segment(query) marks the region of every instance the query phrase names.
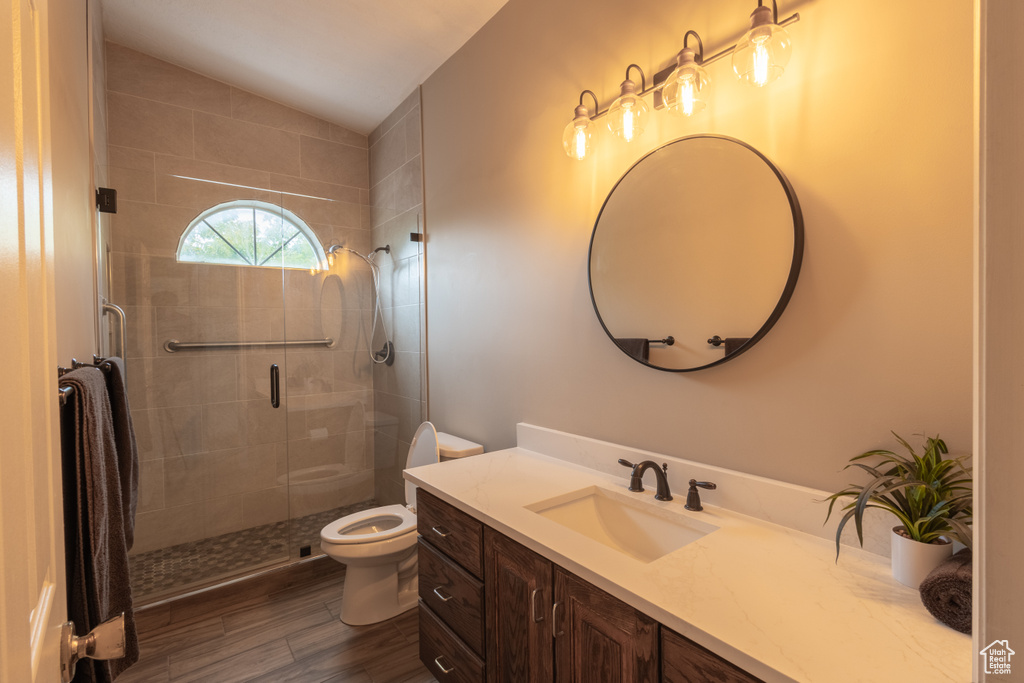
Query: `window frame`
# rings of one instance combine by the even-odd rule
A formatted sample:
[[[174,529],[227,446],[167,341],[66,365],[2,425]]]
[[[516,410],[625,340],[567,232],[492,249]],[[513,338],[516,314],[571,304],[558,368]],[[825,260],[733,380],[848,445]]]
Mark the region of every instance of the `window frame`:
[[[220,203],[203,211],[191,220],[179,238],[175,254],[177,262],[204,265],[216,265],[269,268],[284,268],[296,270],[324,269],[327,262],[326,254],[320,240],[310,226],[293,212],[281,206],[266,201],[250,199],[239,199]],[[280,218],[296,230],[296,234],[292,236],[261,262],[249,263],[247,257],[239,251],[237,247],[225,238],[207,219],[219,213],[239,208],[259,210]],[[239,256],[240,261],[229,263],[194,260],[182,257],[182,251],[188,239],[194,230],[205,225],[227,244]],[[300,235],[304,237],[312,248],[316,263],[306,266],[294,266],[266,265],[268,261],[281,251],[287,244]],[[255,243],[256,235],[256,224],[254,220],[253,225],[254,251],[254,262],[259,248]]]

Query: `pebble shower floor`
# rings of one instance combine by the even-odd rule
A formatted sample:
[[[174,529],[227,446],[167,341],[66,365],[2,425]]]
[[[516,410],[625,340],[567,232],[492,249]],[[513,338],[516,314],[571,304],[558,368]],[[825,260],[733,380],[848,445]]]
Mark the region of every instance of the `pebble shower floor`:
[[[321,529],[330,522],[343,516],[377,506],[373,499],[348,506],[209,538],[134,555],[129,558],[132,590],[137,607],[156,598],[168,597],[189,587],[200,587],[220,578],[231,578],[253,568],[271,564],[286,557],[290,560],[298,559],[301,546],[310,545],[313,555],[321,554],[319,535]],[[292,539],[289,546],[289,530]]]

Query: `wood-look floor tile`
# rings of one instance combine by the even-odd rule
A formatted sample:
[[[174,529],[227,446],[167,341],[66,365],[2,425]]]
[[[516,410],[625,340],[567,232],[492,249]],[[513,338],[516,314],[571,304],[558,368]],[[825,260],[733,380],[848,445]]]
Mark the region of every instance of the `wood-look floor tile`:
[[[170,680],[169,675],[168,660],[167,656],[149,655],[143,651],[138,662],[132,666],[117,678],[118,683],[166,683]]]
[[[185,606],[167,605],[158,607],[141,619],[140,640],[142,652],[141,660],[118,679],[119,683],[179,683],[190,681],[217,683],[260,681],[267,683],[437,683],[418,659],[418,615],[414,609],[383,623],[360,627],[347,626],[339,620],[344,573],[328,565],[302,567],[294,576],[284,572],[261,584],[266,593],[262,595],[251,586],[224,587],[213,592],[204,610],[201,599],[189,598]],[[327,566],[335,571],[319,571]]]
[[[363,670],[355,670],[333,676],[320,683],[374,683],[369,675]]]
[[[400,647],[407,647],[407,644],[399,644],[394,639],[382,643],[367,639],[363,642],[353,643],[342,643],[313,652],[302,658],[296,658],[293,664],[283,666],[253,680],[262,683],[280,683],[287,682],[304,683],[324,681],[341,673],[345,674],[363,672],[365,663],[377,657],[391,658]],[[397,636],[397,631],[391,630]]]
[[[241,683],[255,679],[264,672],[278,669],[294,661],[286,642],[280,639],[256,647],[233,656],[223,657],[217,651],[198,657],[203,665],[180,673],[176,670],[173,661],[170,666],[170,682],[181,683],[196,681],[206,681],[220,683]]]
[[[344,652],[352,650],[362,651],[375,644],[393,643],[398,638],[404,638],[389,621],[365,626],[350,626],[338,621],[332,621],[332,623],[324,627],[313,628],[292,634],[287,639],[294,656],[297,660],[325,650]],[[353,660],[354,664],[362,660]]]
[[[222,637],[194,645],[171,654],[169,658],[171,673],[176,676],[207,666],[210,661],[240,654],[271,642],[284,639],[291,634],[311,629],[315,630],[329,624],[334,619],[322,605],[312,610],[305,608],[300,612],[283,612],[278,620],[270,622],[256,621],[251,627],[227,633]]]
[[[342,597],[337,598],[332,600],[328,600],[325,604],[332,614],[339,618],[340,618],[341,611]]]
[[[175,652],[205,643],[214,642],[225,634],[221,618],[216,617],[212,619],[185,625],[170,625],[151,632],[140,632],[140,649],[143,655],[147,657],[167,656]]]
[[[419,637],[419,613],[418,609],[414,607],[389,621],[411,642],[418,643]]]
[[[366,662],[364,666],[374,683],[400,683],[407,680],[411,677],[420,675],[427,672],[419,657],[419,644],[408,644],[389,658],[374,658]]]

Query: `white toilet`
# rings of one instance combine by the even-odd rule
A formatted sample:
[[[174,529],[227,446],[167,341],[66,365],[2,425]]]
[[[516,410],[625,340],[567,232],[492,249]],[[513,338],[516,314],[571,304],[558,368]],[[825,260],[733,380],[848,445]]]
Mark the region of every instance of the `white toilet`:
[[[347,566],[341,610],[341,621],[350,625],[364,625],[386,620],[415,606],[418,595],[417,553],[416,549],[417,523],[415,512],[415,486],[406,480],[406,505],[383,506],[351,514],[330,523],[321,530],[321,548],[329,556]],[[416,431],[409,451],[406,467],[410,468],[438,462],[442,459],[457,458],[483,453],[483,446],[443,433],[438,433],[430,422],[423,422]]]

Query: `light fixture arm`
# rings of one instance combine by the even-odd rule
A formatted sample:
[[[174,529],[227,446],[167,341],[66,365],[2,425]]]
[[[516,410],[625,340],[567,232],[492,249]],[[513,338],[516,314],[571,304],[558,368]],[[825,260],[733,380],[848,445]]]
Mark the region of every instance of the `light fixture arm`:
[[[594,101],[595,106],[594,109],[594,114],[590,117],[592,120],[597,117],[599,110],[599,105],[598,100],[595,94],[591,90],[587,89],[582,91],[579,99],[579,106],[584,107],[583,100],[585,95],[589,93]]]
[[[635,69],[640,72],[641,76],[641,95],[646,91],[646,80],[644,72],[641,67],[635,64],[631,64],[627,67],[625,76],[626,80],[630,80],[629,78],[630,70]]]
[[[779,25],[778,16],[778,9],[776,0],[772,0],[773,19],[773,23]],[[763,0],[758,0],[758,7],[763,7]]]
[[[704,57],[704,50],[702,41],[698,33],[692,30],[688,30],[684,36],[684,49],[688,48],[687,40],[692,34],[698,43],[698,51],[696,54],[697,59],[695,60],[697,64],[703,65]]]

